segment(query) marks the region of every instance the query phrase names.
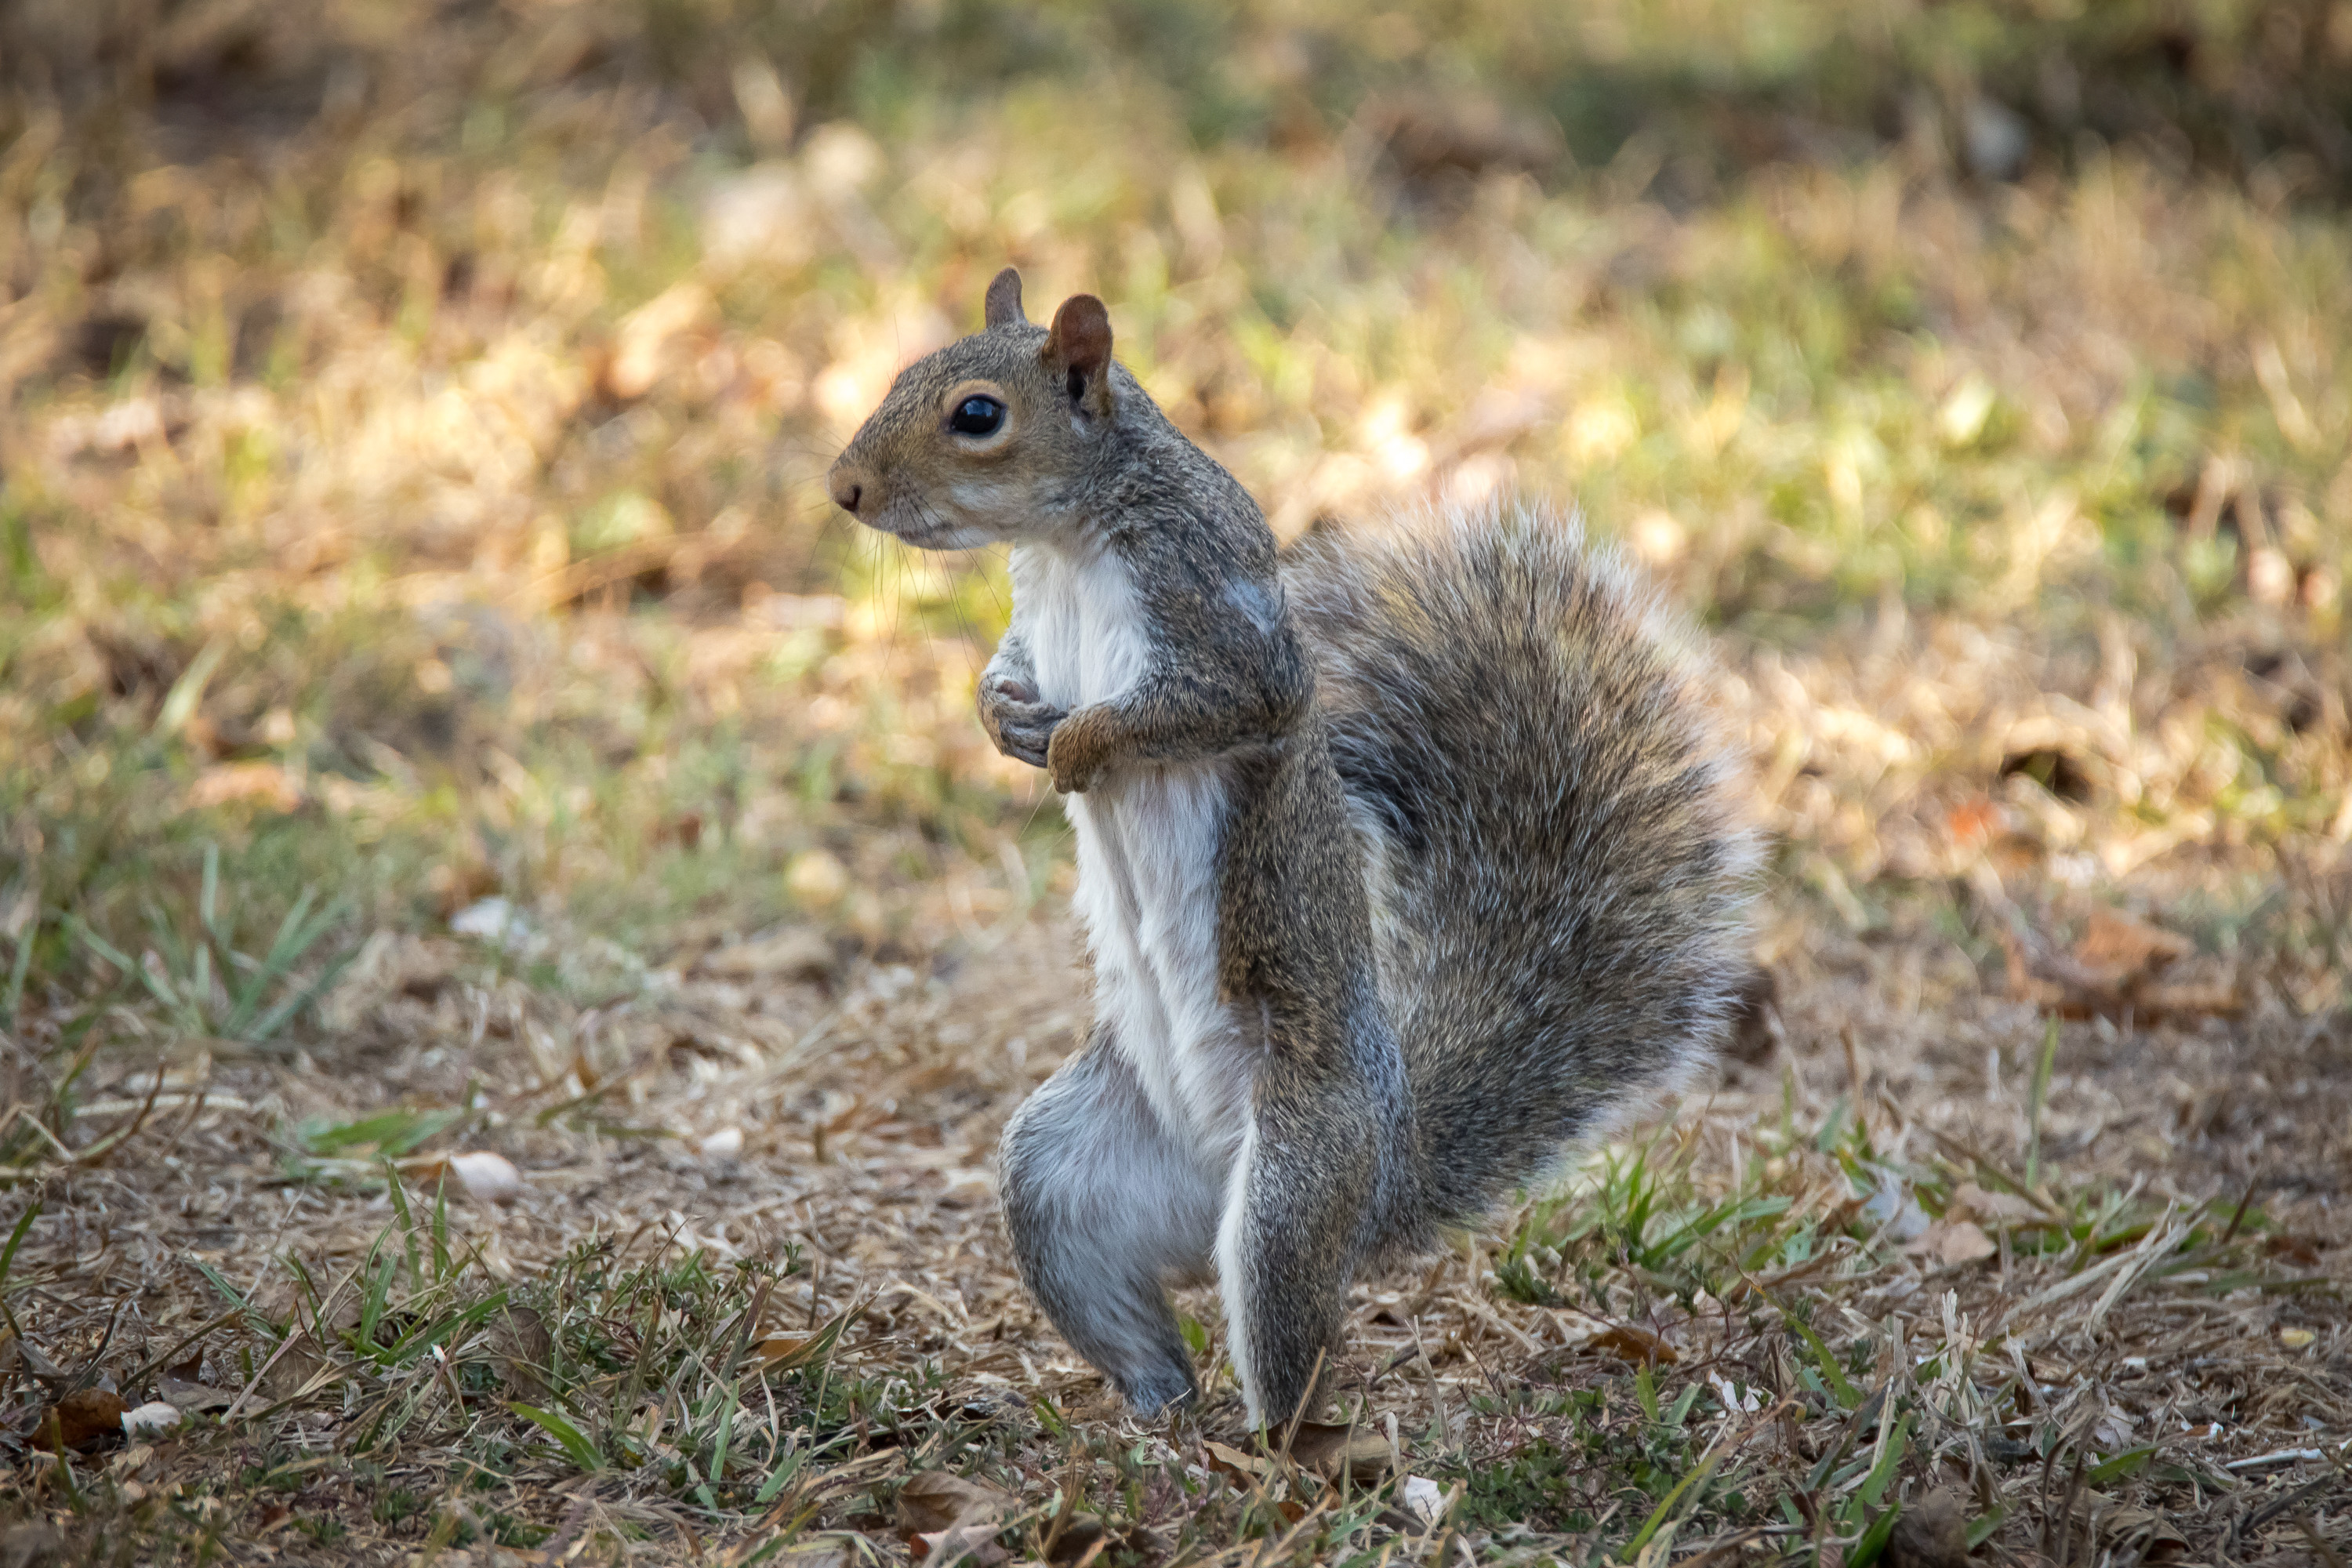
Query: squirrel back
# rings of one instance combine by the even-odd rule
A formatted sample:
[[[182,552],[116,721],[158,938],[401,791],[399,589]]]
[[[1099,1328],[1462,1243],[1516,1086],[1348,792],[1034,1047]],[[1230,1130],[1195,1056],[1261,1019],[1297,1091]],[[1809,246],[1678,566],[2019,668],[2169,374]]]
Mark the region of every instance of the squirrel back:
[[[1382,998],[1402,1049],[1415,1114],[1418,1211],[1392,1246],[1425,1244],[1432,1226],[1471,1219],[1616,1119],[1637,1096],[1673,1088],[1710,1049],[1752,964],[1745,950],[1744,903],[1758,849],[1730,798],[1721,752],[1692,679],[1695,656],[1672,618],[1613,557],[1587,544],[1579,521],[1524,503],[1402,515],[1382,526],[1318,526],[1285,552],[1282,581],[1317,671],[1317,698],[1331,727],[1333,759],[1364,837]]]

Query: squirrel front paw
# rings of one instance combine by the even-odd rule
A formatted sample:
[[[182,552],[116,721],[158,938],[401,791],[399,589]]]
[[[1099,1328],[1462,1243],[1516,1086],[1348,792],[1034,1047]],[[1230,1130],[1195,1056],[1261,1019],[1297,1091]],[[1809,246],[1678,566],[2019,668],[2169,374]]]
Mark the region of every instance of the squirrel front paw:
[[[1015,678],[992,675],[982,681],[979,695],[979,710],[983,727],[1000,752],[1039,768],[1046,767],[1050,737],[1066,715],[1065,710],[1041,701],[1034,689]]]
[[[1045,762],[1054,789],[1062,794],[1083,794],[1100,777],[1105,762],[1096,738],[1099,729],[1080,719],[1058,724],[1050,736]]]

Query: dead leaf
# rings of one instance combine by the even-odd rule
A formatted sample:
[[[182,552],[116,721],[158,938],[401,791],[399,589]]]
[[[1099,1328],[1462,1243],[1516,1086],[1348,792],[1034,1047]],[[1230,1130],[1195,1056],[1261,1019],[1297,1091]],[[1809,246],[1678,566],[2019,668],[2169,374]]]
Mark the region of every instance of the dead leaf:
[[[161,1436],[174,1429],[184,1421],[184,1412],[166,1401],[154,1401],[126,1411],[121,1418],[121,1429],[130,1436]]]
[[[910,1532],[906,1542],[919,1563],[967,1563],[988,1568],[1009,1562],[1009,1555],[993,1539],[993,1531],[985,1525],[954,1527],[938,1531]]]
[[[2000,808],[1990,797],[1979,795],[1952,807],[1947,815],[1946,831],[1955,845],[1965,850],[1989,842],[2002,825]]]
[[[429,1184],[448,1176],[475,1203],[503,1204],[520,1195],[524,1178],[506,1157],[488,1151],[467,1151],[442,1155],[437,1154],[400,1163],[401,1172]]]
[[[2014,1194],[1989,1192],[1972,1182],[1964,1182],[1955,1189],[1945,1208],[1945,1219],[1969,1219],[1982,1225],[1989,1224],[1997,1229],[2018,1224],[2041,1223],[2047,1217],[2030,1201]]]
[[[1360,1427],[1301,1421],[1291,1436],[1288,1453],[1297,1463],[1327,1477],[1335,1478],[1344,1471],[1360,1483],[1368,1484],[1380,1480],[1391,1466],[1392,1455],[1386,1438],[1379,1433]]]
[[[1905,1506],[1887,1540],[1885,1557],[1890,1568],[1963,1568],[1968,1561],[1965,1512],[1958,1494],[1939,1488]]]
[[[2313,1267],[2320,1262],[2321,1243],[2312,1238],[2284,1233],[2268,1236],[2263,1241],[2263,1250],[2266,1256],[2282,1258],[2302,1267]]]
[[[542,1315],[529,1306],[510,1306],[492,1326],[487,1339],[500,1377],[512,1395],[529,1404],[545,1405],[550,1390],[539,1373],[549,1364],[554,1344]]]
[[[601,390],[616,401],[632,401],[642,396],[674,368],[676,342],[710,313],[714,305],[708,289],[691,279],[670,288],[623,319],[603,373]]]
[[[833,975],[839,959],[828,938],[813,928],[798,928],[708,952],[695,964],[695,973],[723,979],[747,980],[821,981]]]
[[[53,1383],[68,1376],[62,1369],[52,1363],[31,1342],[23,1341],[13,1331],[0,1332],[0,1373],[10,1372],[20,1364],[28,1374],[37,1380]]]
[[[56,1560],[63,1543],[57,1532],[46,1524],[27,1521],[12,1525],[0,1534],[0,1568],[38,1568]]]
[[[1072,1513],[1048,1532],[1049,1539],[1045,1553],[1046,1561],[1056,1564],[1076,1563],[1083,1558],[1108,1533],[1105,1522],[1097,1516],[1088,1513]]]
[[[89,1452],[110,1439],[120,1439],[125,1433],[121,1420],[129,1406],[119,1394],[100,1388],[83,1388],[68,1394],[43,1413],[37,1435],[38,1443],[56,1451],[59,1444],[77,1452]]]
[[[1965,1218],[1954,1219],[1948,1215],[1931,1223],[1924,1232],[1903,1249],[1912,1256],[1930,1258],[1944,1267],[1955,1267],[1979,1261],[1995,1255],[1999,1247],[1980,1226]]]
[[[1785,1038],[1785,1029],[1780,1014],[1777,980],[1773,971],[1760,964],[1751,970],[1734,998],[1729,1040],[1725,1052],[1731,1059],[1752,1065],[1768,1060]]]
[[[2105,1493],[2085,1489],[2076,1502],[2075,1513],[2086,1530],[2107,1541],[2123,1542],[2144,1535],[2151,1552],[2160,1546],[2187,1546],[2187,1539],[2160,1514],[2149,1509],[2120,1501]]]
[[[681,1140],[687,1150],[708,1163],[722,1165],[740,1158],[744,1142],[741,1129],[728,1127],[700,1137],[687,1135]]]
[[[203,809],[235,802],[255,802],[284,814],[293,812],[302,805],[305,797],[301,784],[277,763],[265,761],[216,763],[199,772],[188,789],[187,804],[191,809]]]
[[[2089,971],[2113,975],[2117,984],[2127,983],[2132,977],[2150,975],[2194,952],[2194,944],[2182,936],[2105,907],[2094,910],[2083,936],[2071,951],[2074,961]]]
[[[2158,973],[2193,952],[2193,944],[2180,935],[2108,909],[2094,910],[2083,937],[2063,953],[2028,933],[2002,932],[2009,990],[2013,996],[2065,1017],[2231,1015],[2243,1009],[2234,985],[2212,983],[2159,983]]]
[[[1651,1330],[1629,1323],[1614,1323],[1565,1309],[1558,1314],[1568,1328],[1570,1342],[1573,1347],[1610,1354],[1633,1364],[1677,1362],[1679,1357],[1673,1346]]]
[[[1204,1443],[1210,1468],[1224,1475],[1237,1485],[1246,1489],[1272,1477],[1276,1468],[1272,1460],[1248,1454],[1218,1441],[1209,1440]]]
[[[157,1391],[162,1399],[184,1412],[204,1412],[225,1409],[234,1401],[233,1394],[167,1373],[158,1379]]]
[[[309,1387],[314,1376],[332,1364],[306,1331],[273,1357],[261,1377],[260,1393],[267,1400],[275,1401],[298,1397]],[[248,1414],[255,1406],[250,1403],[246,1407]]]
[[[1014,1506],[1014,1499],[1002,1490],[943,1471],[924,1471],[908,1479],[898,1494],[903,1526],[915,1532],[939,1532],[956,1526],[969,1526],[1004,1517]]]

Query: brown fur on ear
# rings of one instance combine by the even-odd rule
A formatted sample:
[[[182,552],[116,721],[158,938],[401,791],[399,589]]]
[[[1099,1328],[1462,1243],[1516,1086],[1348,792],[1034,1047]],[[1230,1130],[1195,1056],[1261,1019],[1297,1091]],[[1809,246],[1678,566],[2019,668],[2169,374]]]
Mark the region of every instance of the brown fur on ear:
[[[1096,415],[1108,414],[1111,401],[1108,371],[1111,361],[1112,334],[1106,307],[1099,299],[1087,293],[1067,298],[1056,312],[1040,358],[1051,368],[1065,374],[1070,398]]]
[[[995,276],[986,291],[984,301],[984,324],[990,330],[1008,325],[1026,325],[1026,319],[1023,309],[1021,279],[1016,268],[1007,267]]]

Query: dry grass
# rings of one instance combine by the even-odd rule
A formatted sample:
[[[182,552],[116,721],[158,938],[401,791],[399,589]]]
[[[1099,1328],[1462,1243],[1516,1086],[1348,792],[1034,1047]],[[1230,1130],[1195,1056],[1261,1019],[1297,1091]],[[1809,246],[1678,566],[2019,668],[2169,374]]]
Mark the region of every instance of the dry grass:
[[[2352,561],[2352,390],[2339,6],[2045,9],[1599,4],[1571,25],[1518,6],[1038,9],[1018,23],[946,7],[40,4],[0,18],[0,1221],[6,1223],[0,1561],[1499,1561],[2075,1564],[2340,1563],[2351,1546],[2352,1351],[2345,1310],[2352,767],[2341,591]],[[1033,292],[1101,291],[1137,373],[1289,530],[1402,495],[1572,494],[1720,635],[1718,699],[1746,741],[1777,850],[1759,949],[1778,993],[1717,1079],[1422,1270],[1361,1289],[1338,1405],[1264,1458],[1223,1378],[1196,1416],[1129,1424],[1018,1293],[998,1232],[987,1157],[1004,1118],[1084,1029],[1059,814],[969,719],[972,678],[1004,616],[1001,566],[883,552],[830,521],[816,479],[898,363],[955,332],[1006,258]],[[70,1419],[162,1398],[179,1426],[55,1455]],[[1204,1369],[1219,1366],[1214,1300],[1190,1298]]]

